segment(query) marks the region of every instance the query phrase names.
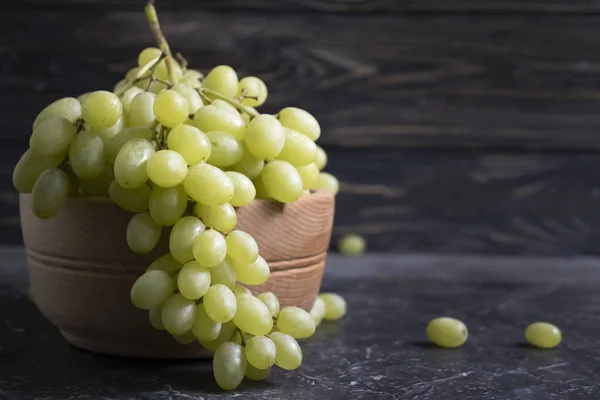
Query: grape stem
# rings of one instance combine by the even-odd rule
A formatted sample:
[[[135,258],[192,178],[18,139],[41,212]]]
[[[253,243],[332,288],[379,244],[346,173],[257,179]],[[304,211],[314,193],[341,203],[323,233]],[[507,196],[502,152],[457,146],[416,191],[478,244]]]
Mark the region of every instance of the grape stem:
[[[134,85],[140,81],[146,79],[152,79],[154,70],[159,63],[164,59],[165,55],[161,54],[162,55],[156,57],[138,69],[134,78],[128,80],[117,90],[113,93],[119,97],[125,93],[129,89]],[[144,75],[148,72],[151,73],[148,75]]]
[[[233,106],[239,110],[247,114],[251,117],[256,117],[259,115],[257,111],[250,108],[216,91],[206,88],[201,88],[197,89],[200,95],[204,95],[203,98],[208,98],[207,94],[208,95],[219,99],[224,101]]]
[[[170,83],[175,84],[176,82],[174,71],[173,58],[169,45],[161,30],[156,10],[154,6],[154,0],[149,0],[145,8],[145,12],[152,32],[160,49],[165,55],[166,60],[166,65]]]
[[[188,63],[181,53],[176,53],[175,57],[176,57],[180,64],[182,68],[183,73],[185,73],[187,69]]]

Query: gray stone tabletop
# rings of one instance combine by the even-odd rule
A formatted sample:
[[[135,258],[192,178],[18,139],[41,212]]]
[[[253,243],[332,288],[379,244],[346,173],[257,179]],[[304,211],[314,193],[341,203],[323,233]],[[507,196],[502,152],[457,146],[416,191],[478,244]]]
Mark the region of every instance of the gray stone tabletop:
[[[54,327],[47,322],[25,295],[27,284],[25,255],[22,248],[0,247],[0,400],[133,399],[167,400],[228,398],[255,399],[425,399],[600,399],[600,340],[600,259],[565,259],[396,255],[369,255],[356,258],[329,256],[323,290],[339,292],[347,299],[349,310],[343,321],[322,323],[313,338],[302,342],[305,363],[296,371],[288,372],[278,369],[264,382],[246,382],[235,392],[221,392],[213,381],[210,361],[178,362],[152,361],[103,356],[76,349],[65,342]],[[469,328],[470,338],[463,348],[452,350],[438,349],[427,342],[423,329],[430,319],[443,314],[463,319]],[[551,321],[563,330],[564,342],[552,350],[535,350],[524,344],[524,327],[537,320]]]

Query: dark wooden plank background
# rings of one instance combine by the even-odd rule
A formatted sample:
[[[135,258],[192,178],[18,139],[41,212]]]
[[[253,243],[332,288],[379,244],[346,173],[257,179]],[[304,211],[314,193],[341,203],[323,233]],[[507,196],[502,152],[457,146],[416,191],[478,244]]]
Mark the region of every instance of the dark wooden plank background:
[[[195,67],[205,70],[217,64],[230,64],[244,75],[260,75],[271,90],[266,113],[290,104],[310,110],[320,119],[324,132],[320,142],[330,155],[330,168],[343,182],[338,204],[336,236],[349,232],[365,233],[372,249],[391,251],[522,254],[600,254],[600,239],[594,229],[600,225],[600,142],[600,2],[579,0],[494,1],[406,0],[204,0],[158,0],[157,4],[165,32],[175,50],[183,53]],[[111,87],[135,62],[139,50],[153,44],[143,13],[143,0],[30,0],[2,2],[0,16],[0,118],[3,122],[0,157],[0,241],[20,242],[16,196],[9,181],[12,167],[26,146],[32,120],[42,107],[58,97]]]

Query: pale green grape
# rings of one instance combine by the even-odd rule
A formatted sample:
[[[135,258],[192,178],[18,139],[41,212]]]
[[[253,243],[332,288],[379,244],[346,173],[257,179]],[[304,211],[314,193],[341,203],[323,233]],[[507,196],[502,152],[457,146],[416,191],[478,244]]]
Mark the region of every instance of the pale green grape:
[[[308,338],[314,334],[316,325],[309,313],[298,307],[289,306],[282,309],[277,316],[277,327],[279,331],[287,334],[297,339]]]
[[[225,323],[221,324],[221,330],[218,337],[212,341],[200,341],[201,345],[205,348],[213,352],[215,352],[221,343],[232,341],[236,340],[238,336],[237,333],[237,329],[232,321]]]
[[[152,327],[160,331],[162,331],[166,330],[162,321],[162,317],[161,315],[162,311],[162,307],[159,305],[149,310],[149,320]]]
[[[237,309],[233,318],[234,324],[241,330],[254,336],[267,335],[271,330],[273,326],[273,320],[269,310],[260,300],[253,296],[237,296]]]
[[[153,60],[161,56],[162,52],[160,49],[153,47],[143,49],[138,56],[138,65],[141,67],[147,64]]]
[[[198,92],[193,88],[187,84],[180,82],[172,86],[171,90],[175,91],[181,95],[186,100],[187,106],[187,116],[194,114],[199,108],[203,106],[203,102]]]
[[[92,129],[101,129],[111,127],[121,118],[122,112],[122,105],[118,97],[113,93],[106,91],[96,91],[89,94],[84,100],[82,106],[82,116],[86,123],[90,125]]]
[[[246,371],[245,376],[250,379],[256,381],[261,381],[267,378],[271,372],[271,368],[261,370],[256,368],[250,364],[248,362],[246,369]]]
[[[145,254],[154,249],[160,238],[162,228],[153,221],[149,213],[138,213],[130,220],[127,227],[126,236],[128,245],[131,250],[138,254]]]
[[[148,210],[151,191],[150,187],[146,185],[131,189],[121,187],[115,179],[110,184],[108,191],[109,197],[115,204],[127,211],[137,213]]]
[[[325,304],[322,298],[321,298],[317,296],[313,305],[310,311],[310,315],[314,321],[316,326],[318,326],[322,321],[325,314]]]
[[[201,82],[196,78],[190,77],[185,74],[184,75],[180,81],[179,82],[179,83],[183,83],[195,89],[197,89],[201,87]]]
[[[183,156],[172,150],[161,150],[153,154],[147,162],[147,173],[150,180],[157,185],[166,188],[168,188],[176,186],[183,182],[188,170],[187,163]]]
[[[44,170],[57,167],[62,163],[66,156],[66,152],[62,152],[51,156],[39,156],[33,153],[32,149],[28,149],[22,156],[16,165],[13,172],[13,186],[21,193],[31,193],[34,185],[39,176]]]
[[[249,151],[246,146],[245,142],[242,142],[243,154],[240,160],[236,164],[229,168],[233,171],[241,173],[247,177],[252,180],[257,178],[260,174],[265,164],[264,160],[259,159],[253,156]]]
[[[114,87],[112,91],[115,93],[121,91],[128,83],[126,79],[122,79],[115,84]]]
[[[301,195],[303,188],[303,184],[302,179],[298,171],[292,165],[287,162],[278,160],[267,163],[264,168],[261,174],[261,179],[266,189],[269,196],[283,203],[288,203],[296,201]]]
[[[210,105],[211,105],[220,109],[231,111],[239,114],[238,110],[231,104],[223,100],[219,99],[216,99],[211,101]]]
[[[91,132],[87,131],[81,131],[74,138],[69,149],[69,160],[74,173],[82,180],[97,178],[103,171],[105,164],[104,144],[100,138]]]
[[[218,206],[227,203],[232,199],[234,191],[234,187],[230,178],[221,169],[205,163],[200,163],[190,168],[184,182],[184,187],[189,196],[194,200],[202,204]]]
[[[225,172],[232,181],[234,188],[234,194],[230,202],[232,206],[237,207],[242,207],[248,204],[254,200],[256,196],[256,190],[251,180],[246,176],[241,173],[232,171]]]
[[[70,123],[74,124],[82,115],[82,108],[80,103],[77,99],[70,97],[66,97],[55,101],[43,109],[34,120],[33,127],[34,132],[38,126],[45,120],[52,117],[58,116],[66,118]]]
[[[153,261],[150,265],[145,271],[160,270],[170,273],[174,273],[178,271],[182,268],[182,264],[175,259],[170,253],[168,253]]]
[[[92,92],[86,92],[81,94],[76,98],[79,103],[81,103],[85,97],[86,97]]]
[[[266,282],[270,275],[270,269],[268,263],[259,255],[256,260],[249,264],[242,264],[242,265],[234,263],[236,271],[236,277],[239,282],[243,284],[252,285],[258,285],[262,284]]]
[[[220,132],[207,132],[206,136],[211,143],[212,150],[209,158],[207,162],[212,165],[221,168],[229,167],[239,162],[243,154],[243,149],[239,141],[231,135]]]
[[[276,355],[275,364],[281,368],[287,370],[295,370],[302,364],[302,352],[300,347],[296,340],[291,336],[281,332],[272,332],[269,336],[275,345],[276,349]]]
[[[196,237],[205,230],[205,225],[197,218],[193,216],[185,216],[178,221],[173,227],[170,235],[169,248],[171,253],[176,260],[183,264],[194,259],[193,250],[193,242]]]
[[[317,146],[317,155],[315,161],[315,163],[318,169],[321,170],[326,166],[328,158],[326,152],[319,146]]]
[[[125,78],[128,79],[133,79],[136,77],[138,70],[139,72],[139,67],[134,67],[130,69],[129,69],[125,75]],[[86,93],[89,94],[89,93],[90,92]]]
[[[184,345],[188,345],[193,343],[196,341],[196,337],[192,331],[189,331],[182,335],[172,335],[175,340],[176,341],[180,344]]]
[[[342,318],[346,313],[347,307],[346,302],[341,296],[334,293],[324,293],[317,296],[322,299],[325,305],[325,313],[323,318],[327,320],[338,320]]]
[[[29,144],[32,151],[38,155],[43,156],[50,156],[59,153],[67,148],[75,136],[76,130],[75,126],[64,117],[56,116],[48,118],[41,122],[33,132],[30,138]]]
[[[248,362],[258,369],[268,369],[275,363],[276,353],[275,345],[271,339],[265,336],[254,336],[248,340],[245,348],[245,352]]]
[[[202,266],[195,261],[190,261],[184,265],[179,272],[177,283],[180,293],[185,297],[191,300],[196,300],[202,297],[207,291],[211,283],[211,275],[208,269]]]
[[[223,262],[209,269],[211,276],[211,284],[221,284],[230,288],[233,288],[236,282],[236,272],[232,261],[227,257],[226,257]]]
[[[201,265],[208,268],[213,267],[223,262],[227,253],[227,244],[223,235],[215,230],[207,230],[197,235],[193,242],[193,252],[195,260]]]
[[[253,117],[251,117],[248,113],[241,111],[239,111],[242,118],[246,126],[247,126],[250,121]],[[252,111],[257,112],[257,111],[254,107],[248,106],[245,107],[245,108]]]
[[[260,79],[256,77],[251,76],[243,78],[239,81],[238,86],[237,97],[241,97],[244,92],[246,97],[257,97],[257,99],[247,98],[243,98],[241,101],[242,104],[254,107],[258,107],[262,105],[266,100],[268,93],[267,88],[264,82]]]
[[[168,73],[167,64],[167,59],[163,59],[157,66],[154,71],[156,77],[165,81],[171,81],[170,77]],[[174,77],[174,82],[171,83],[177,83],[183,77],[183,72],[181,66],[173,59],[171,59],[171,67]]]
[[[203,298],[203,307],[209,317],[216,322],[225,323],[231,320],[236,313],[237,307],[236,295],[226,286],[219,284],[215,284],[210,287]]]
[[[131,102],[130,109],[128,116],[129,125],[133,127],[138,126],[151,127],[156,121],[156,117],[154,111],[154,106],[156,95],[148,92],[142,92],[135,96]]]
[[[229,342],[225,342],[218,347],[214,355],[213,362],[213,371],[216,382],[223,390],[232,390],[238,387],[241,383],[245,375],[247,362],[245,356],[244,351],[241,345]]]
[[[562,340],[562,334],[559,328],[551,323],[543,322],[534,322],[526,328],[525,335],[526,339],[532,346],[543,349],[549,349],[558,346]]]
[[[104,165],[104,168],[99,176],[91,180],[82,180],[79,182],[81,186],[84,195],[91,196],[101,196],[105,197],[109,195],[109,188],[111,184],[114,179],[113,171],[112,167],[108,165]]]
[[[148,89],[148,91],[156,95],[157,95],[167,89],[167,85],[161,82],[155,81],[151,83]],[[142,81],[145,83],[144,88],[147,87],[148,82],[147,81],[147,80]]]
[[[153,107],[154,113],[159,123],[166,127],[171,128],[183,123],[188,117],[188,104],[184,97],[174,90],[167,90],[157,94]]]
[[[114,167],[114,172],[115,178],[123,188],[136,188],[146,184],[148,180],[147,167],[148,160],[155,154],[154,146],[149,142],[142,139],[134,138],[127,142],[119,151],[115,160]]]
[[[134,86],[125,91],[124,93],[121,97],[121,101],[123,108],[126,113],[129,113],[130,111],[133,100],[138,94],[143,92],[144,90],[138,87]]]
[[[180,293],[176,293],[169,298],[162,307],[161,317],[166,330],[173,335],[183,335],[189,331],[190,331],[194,323],[196,315],[196,305],[194,301],[187,299]]]
[[[258,245],[252,236],[245,232],[238,230],[236,230],[229,233],[226,238],[227,246],[227,254],[234,263],[234,265],[244,266],[256,261],[259,253]]]
[[[149,310],[159,307],[172,295],[176,288],[174,280],[167,272],[158,270],[146,272],[137,279],[133,285],[130,292],[131,303],[137,308]]]
[[[252,181],[256,191],[256,198],[261,199],[266,199],[270,198],[270,197],[265,185],[261,176],[260,176]]]
[[[267,160],[271,160],[277,157],[283,149],[285,141],[285,132],[281,124],[275,117],[266,114],[262,114],[250,121],[246,129],[245,136],[245,141],[248,149],[253,156],[259,159]]]
[[[182,185],[169,188],[155,187],[152,190],[149,200],[149,210],[153,220],[159,225],[164,226],[169,226],[173,225],[180,220],[187,207],[188,201],[187,195]]]
[[[241,296],[245,296],[247,295],[252,296],[252,294],[249,289],[245,287],[238,284],[236,284],[231,288],[236,297]]]
[[[328,191],[335,195],[339,192],[339,182],[334,176],[330,174],[325,172],[320,172],[318,181],[314,189],[320,189]]]
[[[365,239],[361,236],[356,234],[348,234],[341,238],[338,244],[338,250],[341,254],[351,256],[360,255],[365,251],[366,245]]]
[[[317,185],[319,181],[319,177],[320,173],[318,168],[314,162],[305,166],[297,167],[297,170],[302,180],[304,190],[308,190],[313,188]]]
[[[234,229],[237,222],[237,218],[236,211],[230,203],[227,203],[220,206],[206,206],[199,203],[196,203],[194,207],[194,214],[200,218],[204,224],[217,230],[222,233],[227,233]]]
[[[203,304],[198,304],[196,307],[196,314],[194,323],[192,327],[192,331],[197,339],[202,342],[208,342],[216,340],[221,332],[222,324],[218,322],[213,321],[208,315],[204,309]]]
[[[216,91],[232,99],[236,95],[238,87],[238,78],[236,73],[233,68],[225,65],[221,65],[212,69],[208,74],[202,83],[202,87]]]
[[[211,104],[201,107],[194,113],[193,124],[199,129],[204,132],[210,132],[215,131],[227,133],[241,141],[244,137],[244,132],[245,124],[239,113],[234,109],[219,107]]]
[[[194,69],[187,69],[184,74],[183,77],[185,79],[192,79],[199,80],[203,78],[203,74],[200,72]]]
[[[272,316],[275,316],[279,313],[280,309],[280,304],[278,299],[274,293],[270,292],[263,292],[256,297],[265,304],[269,310]]]
[[[456,319],[447,317],[440,317],[429,322],[426,328],[426,332],[429,339],[438,346],[448,348],[454,348],[462,346],[466,341],[468,337],[468,333],[467,328],[464,323]],[[327,300],[326,303],[326,313],[325,318],[328,319],[327,314],[329,310]]]
[[[308,165],[314,162],[317,156],[317,145],[309,138],[305,135],[288,128],[284,128],[285,134],[285,143],[283,148],[277,157],[278,160],[286,161],[297,167]]]
[[[110,139],[105,141],[104,151],[105,153],[106,159],[109,163],[114,164],[118,153],[123,146],[130,140],[136,138],[142,139],[150,142],[152,139],[152,132],[149,128],[140,126],[136,127],[125,128]]]
[[[70,186],[70,182],[69,177],[66,172],[57,168],[49,168],[40,174],[33,187],[32,194],[32,210],[35,216],[41,219],[46,219],[54,217],[59,212],[66,202],[68,197]]]
[[[321,129],[318,122],[311,114],[304,110],[292,107],[282,109],[279,113],[279,120],[283,126],[292,129],[305,135],[315,142],[320,137]]]
[[[202,161],[206,161],[210,157],[211,151],[211,144],[206,135],[197,128],[193,126],[182,124],[172,129],[169,134],[167,139],[169,149],[177,152],[183,156],[188,165],[194,165]]]
[[[121,131],[123,130],[126,124],[126,116],[122,115],[116,123],[112,126],[108,128],[100,129],[93,129],[93,133],[101,138],[105,143]]]

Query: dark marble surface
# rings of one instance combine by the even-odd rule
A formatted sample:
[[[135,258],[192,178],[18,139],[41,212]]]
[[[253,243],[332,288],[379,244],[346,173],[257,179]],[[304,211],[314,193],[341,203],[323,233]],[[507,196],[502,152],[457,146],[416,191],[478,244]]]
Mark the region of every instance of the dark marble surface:
[[[600,341],[600,261],[592,259],[546,259],[410,256],[370,256],[353,259],[330,256],[323,289],[342,293],[349,303],[348,316],[340,322],[323,324],[312,339],[303,343],[305,362],[296,372],[276,370],[266,382],[246,382],[235,392],[222,393],[213,382],[210,362],[161,362],[101,356],[70,347],[24,295],[27,285],[24,254],[20,248],[0,248],[0,399],[151,399],[155,400],[231,398],[254,399],[509,399],[600,399]],[[471,335],[466,345],[458,350],[437,349],[426,342],[424,327],[431,318],[442,315],[456,316],[467,324]],[[523,331],[527,324],[536,320],[553,321],[563,330],[564,340],[559,348],[545,351],[532,349],[523,343]]]

